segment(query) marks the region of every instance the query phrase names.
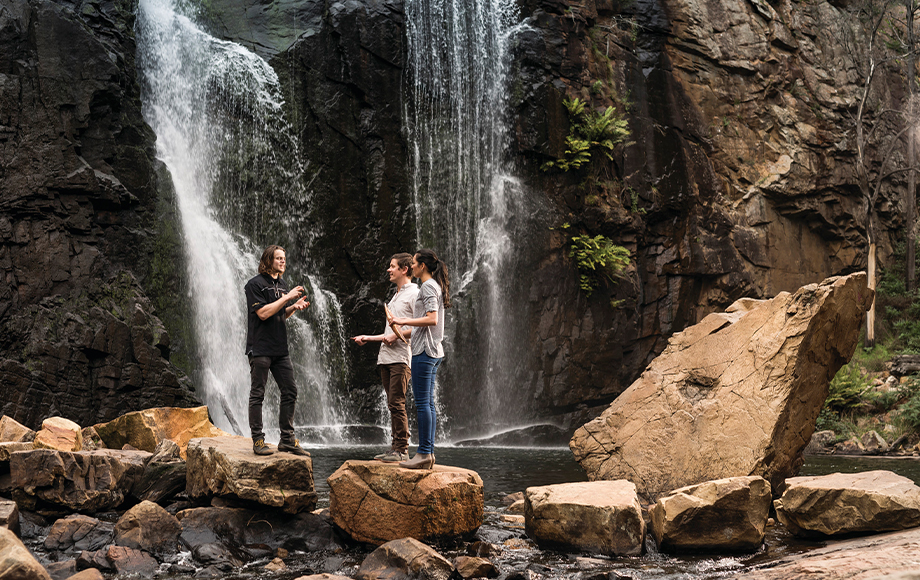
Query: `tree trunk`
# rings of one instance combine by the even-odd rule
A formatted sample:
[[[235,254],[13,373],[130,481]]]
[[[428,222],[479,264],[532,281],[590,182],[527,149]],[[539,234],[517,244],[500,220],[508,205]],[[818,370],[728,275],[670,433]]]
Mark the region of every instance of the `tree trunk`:
[[[874,294],[872,304],[866,316],[866,337],[864,345],[867,349],[875,346],[875,323],[876,301]],[[868,284],[868,288],[874,291],[876,287],[876,245],[874,240],[870,240],[868,256],[868,266],[867,270]]]

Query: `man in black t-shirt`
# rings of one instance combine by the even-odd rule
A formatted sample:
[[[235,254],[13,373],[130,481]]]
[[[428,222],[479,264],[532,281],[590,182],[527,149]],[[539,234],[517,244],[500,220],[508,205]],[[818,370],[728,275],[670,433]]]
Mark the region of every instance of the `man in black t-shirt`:
[[[295,312],[306,308],[311,304],[302,297],[304,290],[300,285],[288,291],[282,277],[286,267],[286,253],[280,246],[271,245],[263,252],[259,265],[259,274],[247,282],[244,288],[248,312],[248,325],[246,349],[251,371],[251,387],[249,401],[249,419],[254,451],[257,455],[270,455],[274,451],[265,443],[262,420],[262,408],[269,371],[274,377],[280,392],[279,424],[281,436],[277,449],[299,455],[307,455],[294,437],[293,418],[297,394],[293,368],[289,355],[285,320]]]

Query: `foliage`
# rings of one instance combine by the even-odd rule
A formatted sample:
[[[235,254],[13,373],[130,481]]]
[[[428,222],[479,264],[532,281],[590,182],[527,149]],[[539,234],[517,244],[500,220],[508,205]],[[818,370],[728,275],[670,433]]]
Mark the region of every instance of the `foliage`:
[[[877,286],[877,304],[882,324],[880,335],[889,334],[888,339],[891,349],[899,353],[920,354],[920,290],[910,292],[906,289],[904,268],[905,252],[905,242],[901,242],[896,245],[891,262],[881,272]]]
[[[616,280],[629,265],[630,261],[630,251],[624,247],[614,244],[612,240],[602,235],[590,236],[586,234],[571,236],[569,240],[570,247],[569,256],[574,259],[579,271],[579,286],[589,297],[598,286],[601,280],[605,279],[614,284]],[[566,222],[561,229],[566,230],[570,227]]]
[[[871,386],[862,372],[858,364],[850,363],[842,367],[831,381],[828,396],[823,407],[838,414],[851,411],[862,402],[862,394]]]
[[[570,132],[566,139],[566,148],[563,157],[545,163],[540,167],[544,171],[559,169],[566,172],[572,169],[579,169],[591,161],[591,151],[601,151],[609,160],[613,159],[612,153],[617,145],[625,142],[630,136],[627,120],[612,106],[608,107],[602,112],[587,110],[585,102],[577,97],[563,100],[571,121]]]

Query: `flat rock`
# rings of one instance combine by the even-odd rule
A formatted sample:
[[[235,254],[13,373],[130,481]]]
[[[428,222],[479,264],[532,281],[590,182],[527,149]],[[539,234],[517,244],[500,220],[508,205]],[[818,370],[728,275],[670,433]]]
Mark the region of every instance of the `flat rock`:
[[[447,580],[451,577],[453,570],[452,564],[430,547],[412,537],[390,541],[380,546],[364,559],[355,576],[355,580],[387,580],[397,578],[408,580]]]
[[[525,527],[527,535],[539,545],[546,548],[585,551],[615,556],[638,555],[642,553],[646,532],[646,526],[634,484],[626,480],[570,483],[529,488],[525,490]]]
[[[18,505],[13,501],[2,498],[0,498],[0,526],[8,529],[18,536],[20,532],[19,515]]]
[[[35,436],[35,432],[19,423],[7,415],[3,415],[0,419],[0,443],[5,442],[30,442],[34,440]]]
[[[145,551],[153,554],[162,555],[175,554],[178,550],[178,539],[182,528],[179,520],[157,504],[150,501],[143,501],[123,514],[114,527],[114,544]]]
[[[334,523],[356,540],[379,545],[397,539],[409,537],[425,540],[466,536],[473,533],[483,522],[483,486],[481,478],[473,471],[455,467],[437,465],[431,470],[412,470],[381,462],[351,460],[346,462],[327,479],[330,489],[330,513]]]
[[[187,492],[190,498],[208,497],[213,495],[234,497],[272,507],[280,508],[287,513],[315,510],[317,497],[313,480],[312,458],[285,453],[276,453],[266,456],[258,456],[253,453],[251,439],[243,437],[225,436],[194,439],[189,442],[187,450]]]
[[[181,459],[185,459],[188,442],[194,438],[225,436],[229,435],[212,424],[209,419],[207,406],[193,408],[164,407],[147,409],[126,414],[106,423],[94,425],[95,430],[107,448],[120,449],[127,443],[135,448],[153,453],[163,440],[171,440],[179,446]]]
[[[697,324],[673,335],[663,353],[651,362],[645,372],[596,419],[577,429],[569,445],[591,480],[625,479],[635,483],[640,497],[651,501],[671,490],[706,481],[755,474],[767,479],[774,488],[797,472],[835,372],[853,355],[866,309],[874,293],[867,289],[864,272],[804,286],[792,294],[783,292],[769,301],[739,300],[724,313],[711,314]]]
[[[770,484],[758,475],[717,480],[675,490],[659,499],[650,511],[651,529],[660,551],[753,551],[759,549],[763,542],[772,499]]]
[[[61,417],[46,418],[42,423],[42,428],[37,432],[33,441],[35,448],[42,448],[63,451],[82,451],[82,428],[74,422]]]
[[[28,496],[75,511],[101,511],[119,506],[130,493],[143,474],[145,461],[151,455],[143,451],[102,450],[79,452],[66,452],[47,449],[37,449],[30,451],[12,453],[10,465],[13,486]]]
[[[44,541],[45,549],[65,551],[73,549],[81,551],[92,551],[97,550],[111,543],[114,533],[114,525],[86,515],[75,514],[59,519],[52,525]]]
[[[51,580],[50,576],[45,569],[34,557],[14,533],[5,527],[0,527],[0,580]]]
[[[830,541],[826,546],[782,558],[765,565],[764,569],[747,569],[743,575],[743,580],[916,580],[918,572],[918,553],[920,549],[920,528],[845,540]]]
[[[838,473],[822,476],[789,478],[781,497],[773,502],[778,520],[794,534],[804,536],[829,536],[854,533],[867,533],[899,530],[920,526],[920,488],[911,480],[888,471],[871,471],[853,474]]]

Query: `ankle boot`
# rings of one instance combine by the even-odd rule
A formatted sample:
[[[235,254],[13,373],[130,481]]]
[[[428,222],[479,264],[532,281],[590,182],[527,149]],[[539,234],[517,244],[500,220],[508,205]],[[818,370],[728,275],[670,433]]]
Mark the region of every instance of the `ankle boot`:
[[[399,463],[399,467],[410,469],[429,469],[433,466],[434,462],[433,456],[430,454],[417,454],[413,458],[407,461]]]

